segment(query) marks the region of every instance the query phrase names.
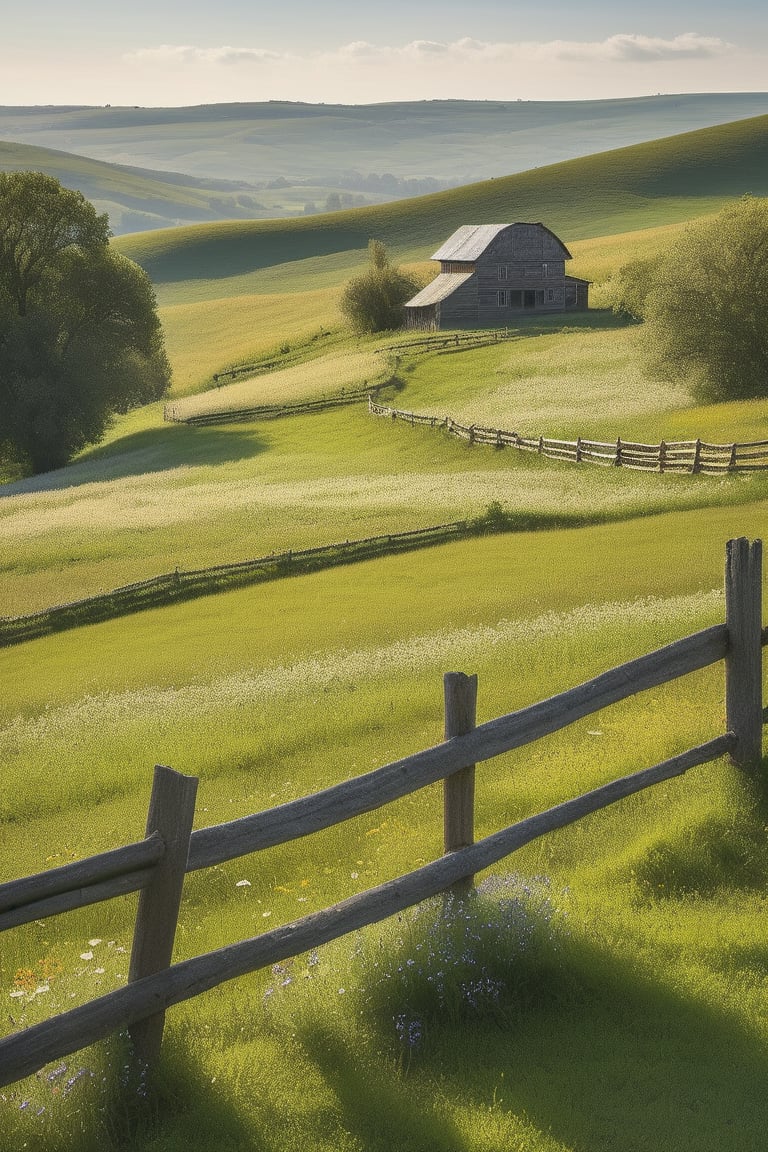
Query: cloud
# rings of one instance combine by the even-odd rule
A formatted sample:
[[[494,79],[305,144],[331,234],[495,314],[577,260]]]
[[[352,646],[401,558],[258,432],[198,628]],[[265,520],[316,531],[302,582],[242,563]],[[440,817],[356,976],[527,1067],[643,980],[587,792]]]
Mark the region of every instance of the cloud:
[[[224,46],[205,48],[188,45],[161,45],[156,47],[140,49],[134,52],[126,54],[126,59],[130,62],[164,65],[172,64],[193,65],[199,64],[228,65],[232,64],[272,62],[289,59],[289,57],[266,49],[258,48],[239,48],[231,46]]]
[[[167,45],[144,48],[129,54],[126,58],[133,63],[155,65],[220,66],[319,62],[348,64],[364,60],[405,63],[439,61],[450,58],[460,61],[545,61],[615,63],[643,63],[689,59],[705,59],[726,54],[734,50],[734,46],[723,39],[686,32],[670,39],[627,33],[616,34],[601,41],[573,41],[563,40],[519,42],[486,42],[467,37],[451,42],[418,39],[401,46],[379,46],[366,41],[355,41],[330,50],[302,55],[276,52],[258,47]]]
[[[688,32],[669,39],[632,34],[618,34],[597,42],[555,41],[539,44],[538,51],[540,56],[564,60],[584,60],[614,62],[643,62],[665,60],[709,58],[731,52],[735,46],[719,38],[701,36],[693,32]]]

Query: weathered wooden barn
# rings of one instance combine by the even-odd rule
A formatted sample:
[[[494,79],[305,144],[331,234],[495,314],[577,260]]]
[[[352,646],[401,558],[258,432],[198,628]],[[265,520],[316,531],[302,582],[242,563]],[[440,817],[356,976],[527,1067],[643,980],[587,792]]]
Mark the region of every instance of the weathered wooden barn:
[[[440,262],[440,271],[436,278],[405,305],[406,327],[415,329],[466,328],[506,326],[517,316],[528,313],[545,313],[588,309],[589,281],[565,274],[565,262],[573,257],[554,233],[541,223],[462,225],[431,257]]]

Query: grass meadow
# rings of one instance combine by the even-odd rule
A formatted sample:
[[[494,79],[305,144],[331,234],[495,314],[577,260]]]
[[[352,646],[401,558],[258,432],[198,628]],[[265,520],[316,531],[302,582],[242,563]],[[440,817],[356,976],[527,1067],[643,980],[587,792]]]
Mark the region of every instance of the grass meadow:
[[[214,595],[0,649],[0,878],[21,876],[142,837],[154,763],[199,776],[198,828],[278,805],[440,741],[444,671],[478,672],[480,722],[543,698],[724,617],[722,577],[726,539],[766,535],[768,493],[765,475],[665,476],[557,463],[371,417],[363,405],[282,420],[198,428],[162,423],[162,404],[120,416],[104,441],[61,471],[3,486],[0,507],[3,614],[21,613],[163,572],[476,516],[497,500],[513,518],[514,530]],[[436,902],[274,968],[233,982],[169,1011],[162,1063],[151,1087],[130,1062],[123,1036],[69,1057],[0,1093],[0,1144],[42,1152],[288,1152],[744,1152],[765,1142],[768,1031],[765,997],[768,796],[763,772],[740,773],[724,759],[623,802],[521,850],[479,879],[478,895],[462,906]],[[153,251],[175,379],[173,401],[190,405],[311,394],[324,371],[337,390],[341,362],[359,375],[392,337],[361,343],[344,334],[334,305],[346,271],[312,287],[313,260],[358,260],[330,236],[338,222],[327,217],[303,247],[293,233],[300,270],[272,261],[282,221],[261,251],[272,285],[233,266],[236,230],[148,237],[132,241]],[[766,402],[696,408],[678,384],[646,380],[639,369],[641,329],[597,312],[523,326],[503,344],[442,355],[401,352],[391,393],[395,405],[560,436],[765,438]],[[344,826],[187,877],[175,953],[179,960],[264,931],[414,868],[441,853],[442,800],[437,785]],[[722,665],[608,708],[562,732],[477,768],[477,836],[718,735],[725,725]],[[12,1032],[125,982],[136,899],[129,897],[3,933],[0,957],[4,1031]],[[587,211],[584,193],[576,259],[607,295],[616,266],[665,242],[665,229],[729,193],[746,137],[705,136],[697,169],[690,141],[677,144],[695,172],[708,172],[698,200],[659,144],[666,189],[647,190],[646,213]],[[213,372],[274,353],[285,357],[283,371],[209,391]],[[616,159],[594,166],[620,205]],[[217,234],[231,240],[203,266]],[[327,253],[312,249],[324,226]],[[643,155],[629,166],[640,181]]]

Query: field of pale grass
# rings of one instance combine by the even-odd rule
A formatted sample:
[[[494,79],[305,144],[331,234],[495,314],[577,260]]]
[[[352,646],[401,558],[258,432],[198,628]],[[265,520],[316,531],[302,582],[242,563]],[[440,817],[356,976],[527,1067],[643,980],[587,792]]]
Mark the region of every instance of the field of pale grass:
[[[240,379],[175,403],[173,407],[177,420],[214,412],[234,411],[267,404],[288,404],[334,395],[340,392],[362,389],[385,381],[391,373],[390,361],[386,354],[370,349],[332,354],[288,367]]]

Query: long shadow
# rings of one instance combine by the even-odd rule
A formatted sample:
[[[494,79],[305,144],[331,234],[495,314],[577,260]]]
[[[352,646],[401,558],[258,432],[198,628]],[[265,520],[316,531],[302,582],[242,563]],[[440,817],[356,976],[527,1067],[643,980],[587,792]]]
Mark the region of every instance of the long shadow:
[[[0,486],[0,497],[78,487],[85,484],[167,471],[183,466],[210,465],[232,463],[267,451],[271,442],[265,435],[239,426],[197,426],[177,424],[166,424],[120,437],[104,448],[96,448],[87,455],[63,468]]]
[[[413,1097],[407,1078],[397,1076],[373,1053],[367,1053],[363,1047],[346,1048],[329,1028],[315,1027],[301,1030],[302,1047],[315,1062],[333,1092],[344,1128],[359,1139],[366,1152],[389,1152],[396,1149],[400,1152],[464,1152],[466,1140],[449,1119],[424,1110],[423,1101]]]
[[[567,1148],[596,1152],[756,1152],[768,1147],[768,1046],[731,1016],[666,987],[594,948],[570,945],[566,989],[554,976],[527,1005],[519,1006],[504,1023],[475,1022],[458,1033],[444,1032],[430,1072],[440,1076],[443,1090],[482,1109],[488,1105],[489,1085],[499,1085],[498,1106],[526,1120]]]

